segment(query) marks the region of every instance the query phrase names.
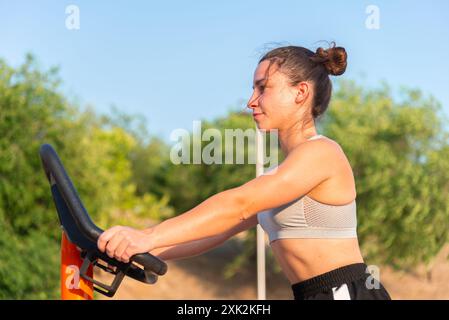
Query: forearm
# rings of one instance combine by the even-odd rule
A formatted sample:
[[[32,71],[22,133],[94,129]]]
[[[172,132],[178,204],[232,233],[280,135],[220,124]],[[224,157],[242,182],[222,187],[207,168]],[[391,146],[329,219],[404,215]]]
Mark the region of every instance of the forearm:
[[[190,242],[171,246],[158,248],[150,251],[151,254],[156,256],[165,261],[172,260],[177,260],[190,257],[196,256],[204,253],[224,243],[227,239],[227,237],[223,235],[216,235],[218,236],[211,237]]]
[[[166,220],[152,228],[145,230],[146,232],[151,234],[151,246],[152,250],[158,248],[171,246],[228,233],[242,222],[247,215],[245,209],[243,200],[231,189],[215,195],[209,198],[194,208],[176,217]]]

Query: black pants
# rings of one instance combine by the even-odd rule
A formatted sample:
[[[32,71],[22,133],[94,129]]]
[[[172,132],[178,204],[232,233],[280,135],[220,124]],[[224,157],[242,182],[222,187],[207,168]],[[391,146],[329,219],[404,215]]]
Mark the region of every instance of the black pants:
[[[342,267],[301,282],[292,285],[292,288],[295,300],[389,300],[391,299],[388,293],[381,283],[374,279],[371,274],[367,272],[367,265],[363,263],[358,263]]]

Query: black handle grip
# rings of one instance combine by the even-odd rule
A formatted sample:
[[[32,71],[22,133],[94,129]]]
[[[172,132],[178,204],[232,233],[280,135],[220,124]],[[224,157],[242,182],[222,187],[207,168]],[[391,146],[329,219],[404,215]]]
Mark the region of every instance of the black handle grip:
[[[104,231],[94,224],[82,203],[77,192],[63,166],[55,150],[48,144],[43,144],[40,149],[40,155],[47,178],[52,186],[56,183],[71,213],[76,224],[81,232],[89,239],[94,242],[97,242],[98,238]],[[143,253],[132,256],[130,260],[138,263],[143,266],[146,270],[149,270],[159,275],[165,274],[167,270],[167,265],[160,259],[148,253]]]

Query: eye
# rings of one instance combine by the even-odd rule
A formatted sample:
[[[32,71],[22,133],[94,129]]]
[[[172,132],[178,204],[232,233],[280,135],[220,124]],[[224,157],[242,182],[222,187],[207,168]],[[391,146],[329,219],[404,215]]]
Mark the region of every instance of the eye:
[[[264,85],[260,85],[259,87],[259,91],[263,92],[265,88],[265,86]]]

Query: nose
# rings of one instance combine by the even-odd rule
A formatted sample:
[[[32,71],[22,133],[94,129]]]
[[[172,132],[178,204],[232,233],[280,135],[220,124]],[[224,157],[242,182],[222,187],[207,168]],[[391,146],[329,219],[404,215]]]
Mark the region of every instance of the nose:
[[[253,109],[259,106],[258,105],[259,96],[257,96],[255,90],[254,90],[252,94],[252,95],[248,101],[247,106],[248,108]]]

